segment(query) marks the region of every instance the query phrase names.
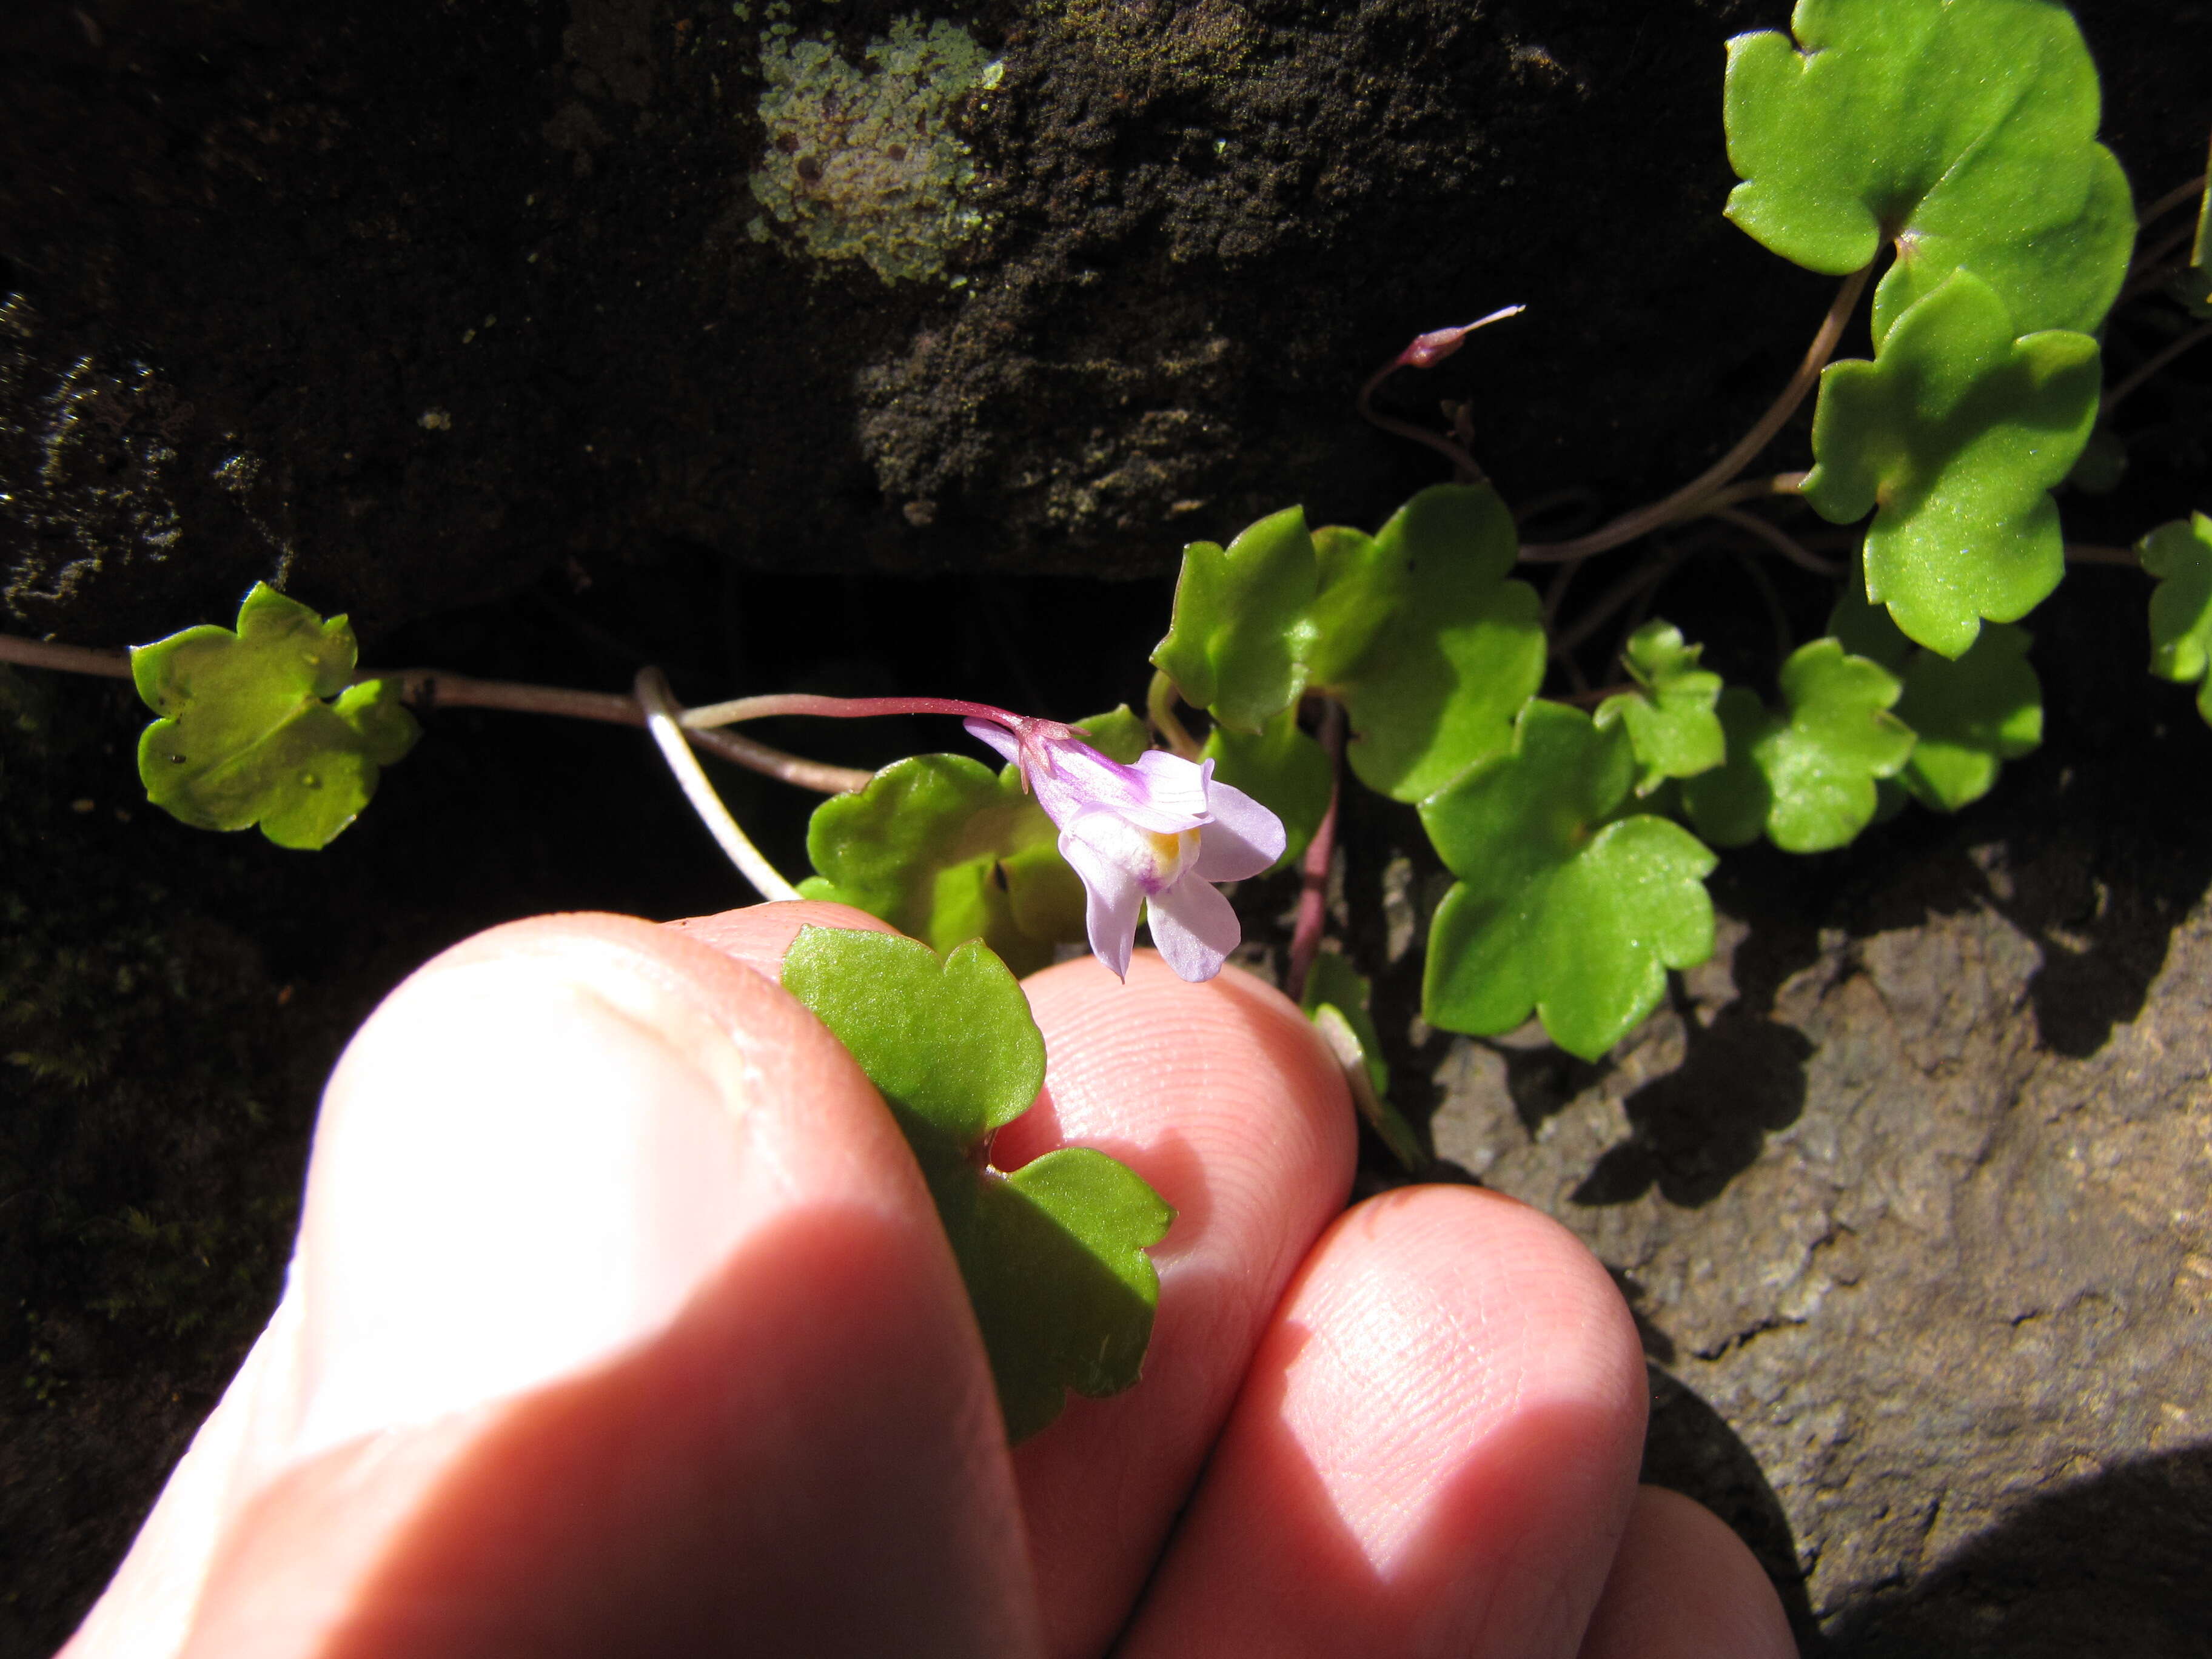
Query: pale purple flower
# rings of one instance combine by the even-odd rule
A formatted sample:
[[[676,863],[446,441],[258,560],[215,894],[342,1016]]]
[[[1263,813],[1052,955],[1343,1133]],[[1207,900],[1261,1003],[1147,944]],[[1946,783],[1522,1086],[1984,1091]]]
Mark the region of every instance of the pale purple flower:
[[[1020,769],[1025,784],[1060,831],[1058,848],[1082,879],[1087,892],[1087,930],[1093,951],[1119,976],[1126,977],[1140,907],[1147,908],[1153,939],[1170,968],[1186,981],[1213,978],[1242,936],[1231,906],[1213,884],[1257,876],[1283,854],[1286,836],[1279,817],[1249,796],[1212,778],[1213,761],[1194,763],[1164,750],[1147,750],[1132,765],[1121,765],[1087,745],[1071,727],[1014,715],[1006,727],[979,718],[966,720],[967,731]]]

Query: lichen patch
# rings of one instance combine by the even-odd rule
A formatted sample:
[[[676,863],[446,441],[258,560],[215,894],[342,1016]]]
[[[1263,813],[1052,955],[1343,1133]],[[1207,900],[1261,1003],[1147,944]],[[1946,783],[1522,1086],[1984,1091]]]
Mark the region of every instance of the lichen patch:
[[[934,280],[944,276],[948,256],[981,228],[982,216],[963,199],[976,174],[972,155],[951,124],[959,100],[996,86],[1002,70],[964,29],[952,23],[905,15],[892,20],[888,35],[867,42],[864,70],[848,62],[830,42],[772,28],[761,36],[761,64],[766,84],[757,108],[765,130],[763,157],[749,184],[765,212],[748,228],[759,240],[771,238],[770,220],[789,228],[806,252],[819,261],[861,259],[885,282]]]

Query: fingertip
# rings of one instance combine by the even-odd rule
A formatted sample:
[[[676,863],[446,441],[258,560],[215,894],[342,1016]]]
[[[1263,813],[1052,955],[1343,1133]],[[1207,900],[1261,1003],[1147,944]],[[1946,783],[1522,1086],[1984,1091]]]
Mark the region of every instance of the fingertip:
[[[677,920],[664,925],[669,931],[714,949],[775,982],[780,981],[782,962],[798,933],[807,926],[897,934],[896,927],[854,907],[830,902],[801,900],[754,904],[704,916]]]
[[[1797,1650],[1780,1597],[1748,1547],[1711,1511],[1681,1493],[1646,1485],[1638,1491],[1616,1558],[1579,1652],[1579,1659],[1794,1659]]]

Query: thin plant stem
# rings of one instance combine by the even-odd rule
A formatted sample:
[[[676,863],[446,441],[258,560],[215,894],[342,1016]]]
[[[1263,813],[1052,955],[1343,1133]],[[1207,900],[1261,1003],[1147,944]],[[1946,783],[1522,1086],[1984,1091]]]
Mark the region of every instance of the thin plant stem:
[[[1147,716],[1153,728],[1165,739],[1172,751],[1184,759],[1196,761],[1201,753],[1201,746],[1182,723],[1175,710],[1177,692],[1172,678],[1164,671],[1156,671],[1149,687],[1147,696]]]
[[[2147,227],[2172,210],[2203,194],[2207,183],[2207,175],[2201,174],[2170,191],[2143,210],[2138,220],[2139,227]]]
[[[62,672],[127,679],[133,678],[127,653],[57,644],[0,634],[0,661]]]
[[[2098,544],[2069,543],[2064,546],[2064,557],[2069,563],[2113,565],[2131,568],[2140,568],[2141,561],[2136,551],[2131,548]]]
[[[2212,337],[2212,322],[2208,322],[2172,341],[2118,382],[2101,399],[2100,418],[2106,417],[2118,404],[2182,354]]]
[[[1676,549],[1663,554],[1659,560],[1642,565],[1625,576],[1554,640],[1549,649],[1553,659],[1565,656],[1587,641],[1607,619],[1642,593],[1665,580],[1689,556],[1690,550]]]
[[[1486,475],[1462,441],[1406,421],[1377,413],[1372,407],[1372,396],[1390,376],[1401,368],[1427,366],[1428,360],[1414,363],[1402,352],[1373,374],[1359,390],[1355,401],[1358,412],[1370,423],[1437,451],[1452,463],[1456,482],[1474,485],[1485,482]],[[1500,308],[1457,331],[1461,336],[1521,313],[1525,307],[1516,305]]]
[[[680,720],[686,729],[694,731],[757,720],[793,715],[830,718],[866,718],[908,714],[940,714],[958,718],[977,718],[1002,725],[1006,712],[988,705],[957,699],[905,696],[847,698],[811,694],[768,694],[697,707],[685,710]]]
[[[1327,892],[1341,793],[1344,713],[1342,705],[1333,698],[1326,700],[1319,739],[1331,768],[1331,792],[1328,805],[1301,859],[1301,883],[1283,989],[1292,1002],[1300,1002],[1325,930],[1327,917]]]
[[[2162,263],[2172,254],[2194,240],[2194,227],[2184,226],[2135,258],[2113,305],[2114,308],[2163,284],[2183,268],[2181,263],[2169,267]]]
[[[1811,552],[1785,532],[1770,521],[1733,507],[1719,506],[1711,508],[1708,515],[1754,535],[1795,565],[1829,579],[1839,578],[1844,573],[1842,568]]]
[[[1783,496],[1800,496],[1808,472],[1800,471],[1781,472],[1761,478],[1740,482],[1714,493],[1705,503],[1705,511],[1747,501]]]
[[[638,726],[645,721],[637,702],[618,695],[471,678],[432,668],[361,672],[354,683],[380,680],[396,683],[401,700],[416,708],[472,707],[581,719]],[[741,766],[822,793],[853,793],[866,786],[872,774],[813,761],[731,733],[700,732],[700,745]],[[128,680],[132,673],[128,653],[57,644],[0,634],[0,662]]]
[[[1526,562],[1561,562],[1611,550],[1665,524],[1695,515],[1706,497],[1731,482],[1770,443],[1816,385],[1821,370],[1833,354],[1872,271],[1872,263],[1845,278],[1796,374],[1765,415],[1717,461],[1692,481],[1659,501],[1629,513],[1588,534],[1563,543],[1524,544],[1519,556]]]
[[[686,798],[733,865],[765,901],[775,902],[799,900],[802,895],[769,864],[727,810],[692,750],[659,669],[649,666],[639,672],[635,684],[636,698],[648,731],[676,777]]]

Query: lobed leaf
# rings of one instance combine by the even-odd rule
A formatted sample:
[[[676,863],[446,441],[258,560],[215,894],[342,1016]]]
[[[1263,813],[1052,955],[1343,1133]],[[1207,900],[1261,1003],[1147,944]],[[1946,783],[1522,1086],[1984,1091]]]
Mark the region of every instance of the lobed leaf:
[[[918,1124],[953,1144],[963,1156],[977,1141],[1029,1110],[1043,1084],[1046,1048],[1021,988],[1006,965],[978,940],[963,943],[942,957],[919,940],[880,933],[809,927],[801,930],[786,957],[781,980],[850,1050],[903,1124]]]
[[[1874,511],[1863,551],[1866,591],[1915,641],[1955,659],[1972,645],[1984,620],[2017,621],[2051,591],[2063,572],[2063,538],[2049,490],[2065,477],[2094,425],[2099,398],[2098,346],[2087,335],[2050,331],[2018,337],[1998,296],[1973,273],[1960,270],[1898,321],[1876,362],[1838,362],[1824,370],[1813,430],[1816,464],[1802,485],[1804,495],[1831,522],[1847,523]]]
[[[234,831],[258,823],[272,843],[296,849],[319,849],[350,824],[373,795],[382,769],[404,757],[419,737],[419,727],[386,681],[349,684],[356,662],[356,642],[343,615],[325,620],[304,605],[258,582],[240,606],[235,631],[210,624],[190,629],[131,652],[133,680],[143,700],[160,716],[141,733],[138,769],[149,801],[194,827]]]
[[[1779,848],[1796,854],[1826,850],[1846,844],[1871,822],[1879,806],[1877,781],[1901,772],[1914,749],[1914,732],[1888,711],[1900,696],[1900,681],[1878,661],[1847,653],[1839,640],[1830,636],[1802,647],[1784,662],[1779,677],[1785,712],[1777,716],[1744,687],[1729,687],[1717,708],[1727,738],[1728,759],[1723,767],[1685,783],[1682,796],[1692,822],[1705,839],[1722,847],[1746,844],[1763,832]]]
[[[979,1164],[975,1155],[990,1134],[1028,1109],[1044,1081],[1044,1043],[1013,975],[980,943],[963,944],[942,959],[915,939],[811,927],[801,930],[786,959],[781,980],[846,1045],[890,1105],[927,1178],[977,1317],[1011,1440],[1021,1441],[1057,1417],[1068,1389],[1095,1398],[1117,1392],[1138,1381],[1157,1310],[1158,1279],[1145,1250],[1164,1237],[1175,1212],[1138,1175],[1102,1152],[1064,1147],[1008,1174]]]
[[[1213,758],[1218,780],[1254,797],[1283,820],[1287,839],[1285,852],[1273,868],[1280,868],[1298,860],[1327,813],[1332,793],[1333,773],[1326,750],[1297,726],[1297,709],[1291,706],[1273,717],[1257,735],[1245,735],[1218,726],[1209,734],[1200,758]]]
[[[2143,569],[2159,580],[2149,602],[2152,674],[2178,683],[2201,682],[2197,708],[2209,724],[2212,720],[2212,518],[2200,512],[2187,520],[2176,520],[2155,528],[2137,546]]]
[[[1614,817],[1629,798],[1636,769],[1629,736],[1620,726],[1601,732],[1589,715],[1560,704],[1530,700],[1515,725],[1510,750],[1480,763],[1420,805],[1423,824],[1457,881],[1432,919],[1424,988],[1424,1016],[1435,1026],[1479,1035],[1501,1034],[1537,1012],[1552,1040],[1572,1054],[1595,1060],[1653,1009],[1663,993],[1665,970],[1703,962],[1713,946],[1713,911],[1702,880],[1716,862],[1708,849],[1679,825],[1649,814]]]
[[[1510,742],[1514,714],[1540,685],[1547,658],[1540,604],[1533,588],[1506,577],[1518,556],[1518,538],[1510,514],[1489,486],[1441,485],[1419,492],[1371,538],[1340,526],[1321,532],[1322,568],[1309,654],[1313,684],[1340,696],[1346,706],[1352,733],[1346,758],[1362,782],[1399,800],[1417,801]]]
[[[818,874],[799,884],[805,896],[848,903],[882,919],[940,951],[971,939],[981,939],[1019,974],[1050,964],[1055,944],[1085,937],[1085,894],[1079,879],[1057,851],[1057,831],[1024,790],[1018,769],[992,769],[971,759],[946,754],[911,757],[884,768],[858,793],[830,798],[816,809],[808,827],[808,855]],[[1126,765],[1150,743],[1143,721],[1125,706],[1078,724],[1095,748]]]
[[[1875,291],[1872,328],[1878,353],[1903,315],[1963,267],[1989,283],[2021,333],[2094,331],[2118,292],[2136,233],[2129,185],[2114,156],[2095,139],[2100,102],[2096,73],[2071,15],[2049,0],[1799,0],[1791,16],[1796,41],[1776,31],[1741,35],[1729,41],[1723,112],[1730,159],[1742,180],[1729,196],[1727,216],[1773,252],[1814,270],[1840,276],[1870,263],[1883,240],[1894,241],[1899,257]]]
[[[1600,730],[1625,723],[1640,769],[1637,794],[1649,797],[1668,780],[1691,777],[1720,766],[1725,757],[1724,735],[1715,709],[1723,684],[1720,676],[1698,665],[1703,646],[1687,645],[1675,626],[1656,619],[1636,629],[1624,653],[1624,666],[1638,690],[1605,699],[1594,715]]]
[[[1169,629],[1151,659],[1173,679],[1185,700],[1212,713],[1216,720],[1238,732],[1256,732],[1272,717],[1294,702],[1305,685],[1304,649],[1310,632],[1307,613],[1316,593],[1316,557],[1302,507],[1291,507],[1262,519],[1238,535],[1226,549],[1203,541],[1186,547]]]
[[[1932,652],[1918,652],[1907,669],[1894,713],[1917,737],[1910,757],[1897,780],[1917,799],[1939,810],[1954,812],[1990,792],[2004,762],[2028,754],[2041,742],[2043,714],[2039,680],[2026,658],[2033,636],[2017,627],[1998,624],[1987,628],[1966,655],[1954,661]]]

